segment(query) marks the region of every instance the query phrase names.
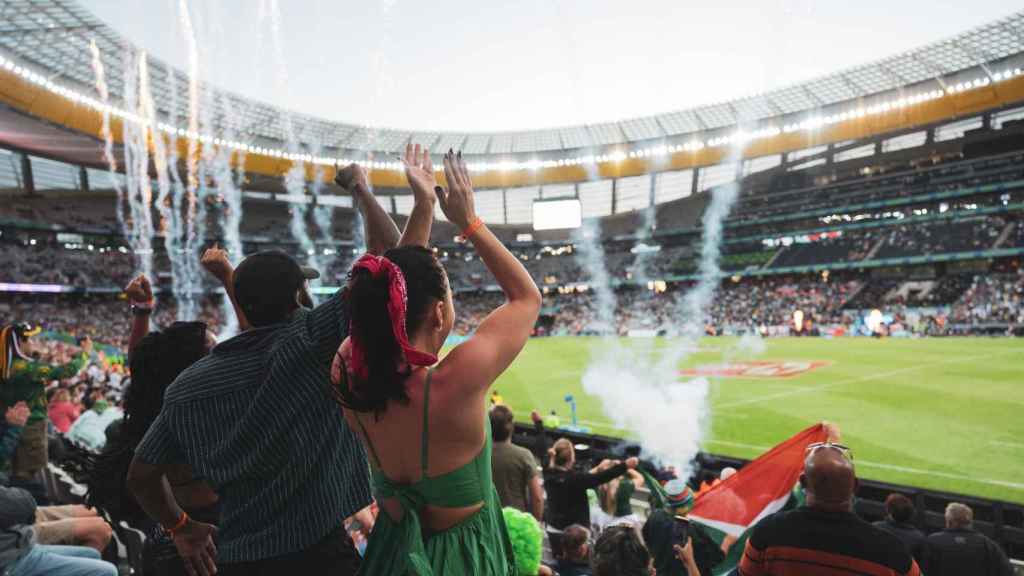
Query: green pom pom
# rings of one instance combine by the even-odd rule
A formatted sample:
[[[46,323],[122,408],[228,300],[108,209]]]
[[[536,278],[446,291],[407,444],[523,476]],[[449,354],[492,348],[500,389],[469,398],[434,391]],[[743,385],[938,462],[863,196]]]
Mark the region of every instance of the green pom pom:
[[[512,546],[518,570],[521,575],[536,575],[539,571],[542,554],[543,534],[539,525],[533,516],[510,507],[503,508],[503,514]]]

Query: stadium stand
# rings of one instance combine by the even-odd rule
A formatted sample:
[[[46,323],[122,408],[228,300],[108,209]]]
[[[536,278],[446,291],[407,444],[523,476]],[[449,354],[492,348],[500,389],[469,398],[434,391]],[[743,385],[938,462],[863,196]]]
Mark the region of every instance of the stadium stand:
[[[220,143],[251,155],[248,172],[232,172],[232,186],[241,188],[239,238],[244,254],[278,248],[302,261],[315,259],[323,274],[316,296],[321,300],[344,284],[361,249],[363,223],[347,190],[315,179],[353,158],[391,158],[410,141],[463,149],[479,169],[478,211],[495,235],[523,265],[544,296],[532,336],[675,334],[678,300],[699,281],[704,213],[714,188],[736,184],[740,200],[725,220],[716,296],[701,321],[708,335],[930,337],[978,335],[1024,337],[1024,108],[1020,105],[1023,13],[952,40],[953,45],[978,46],[937,72],[919,52],[893,57],[915,80],[881,81],[895,75],[866,67],[761,96],[657,117],[531,133],[466,134],[381,130],[377,138],[364,138],[368,129],[296,115],[301,132],[348,145],[323,152],[324,158],[286,150],[281,110],[218,92],[218,107],[237,105],[242,120],[218,112],[219,128],[242,132],[252,143]],[[185,306],[171,261],[229,241],[224,217],[233,210],[212,179],[202,183],[192,252],[162,242],[167,229],[159,205],[117,221],[117,188],[127,180],[102,168],[93,111],[86,121],[75,115],[92,105],[79,97],[73,109],[53,79],[91,90],[91,65],[51,67],[69,45],[63,37],[31,46],[0,37],[1,101],[0,168],[0,326],[29,319],[41,325],[34,360],[45,366],[61,366],[78,357],[87,336],[101,347],[74,376],[44,382],[48,398],[66,390],[83,423],[122,403],[132,381],[127,365],[132,318],[123,289],[139,270],[132,225],[147,216],[158,223],[153,245],[154,326],[169,326]],[[1024,558],[1024,507],[1018,504],[864,480],[854,510],[863,520],[882,520],[888,494],[907,494],[919,511],[910,523],[929,534],[945,529],[943,514],[949,502],[964,501],[974,510],[974,527],[1013,558]],[[453,344],[473,335],[483,319],[507,300],[478,254],[459,235],[464,231],[438,214],[429,240],[456,296]],[[51,459],[26,485],[40,502],[81,503],[104,442],[120,433],[116,424],[89,437],[51,432]],[[533,427],[518,426],[513,441],[534,451],[542,468],[548,467],[547,448],[560,438],[576,453],[578,469],[594,470],[640,453],[641,446],[568,428],[546,429],[539,416]],[[139,510],[102,510],[116,541],[103,555],[127,574],[153,574],[154,541],[169,544],[163,529]],[[38,0],[11,8],[40,12],[24,24],[26,36],[48,35],[50,30],[93,30],[110,69],[120,71],[122,38],[69,0]],[[780,125],[764,142],[765,155],[717,166],[701,150],[721,149],[740,119],[739,109],[764,108],[758,121]],[[362,159],[370,167],[376,198],[402,227],[415,206],[398,166]],[[599,231],[534,230],[530,214],[535,199],[579,198],[583,217]],[[220,282],[194,269],[198,319],[220,333],[233,317]],[[645,461],[644,478],[616,516],[647,517],[676,471]],[[586,242],[599,246],[617,299],[610,326],[580,252]],[[726,467],[743,469],[748,461],[700,453],[689,488],[712,487]],[[183,117],[185,97],[172,101],[164,64],[152,62],[162,115]],[[378,512],[374,506],[348,518],[342,528],[358,545],[366,542],[359,525]],[[306,162],[316,181],[290,185],[284,175],[292,162]],[[810,111],[835,132],[820,141],[801,125]],[[561,532],[548,530],[544,563],[556,565]],[[870,130],[851,130],[842,123],[867,116],[880,119]],[[915,108],[949,97],[956,105]],[[1000,84],[982,99],[972,90]],[[296,239],[295,227],[312,237],[307,243]],[[52,98],[46,106],[32,106],[33,98]],[[534,537],[515,530],[516,544]],[[944,58],[945,44],[928,47]],[[915,103],[906,94],[927,95]]]

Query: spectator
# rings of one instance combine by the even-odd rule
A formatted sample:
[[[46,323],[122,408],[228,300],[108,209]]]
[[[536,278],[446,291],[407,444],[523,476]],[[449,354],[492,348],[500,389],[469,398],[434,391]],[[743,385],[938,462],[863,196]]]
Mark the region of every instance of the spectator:
[[[274,574],[286,571],[310,575],[355,573],[358,568],[358,553],[341,522],[370,504],[366,456],[356,437],[338,416],[337,407],[323,400],[329,382],[331,359],[348,331],[344,292],[339,292],[314,309],[306,282],[318,272],[301,266],[283,252],[269,251],[249,255],[233,273],[234,293],[251,329],[217,346],[211,354],[184,371],[167,391],[161,411],[138,446],[127,480],[142,508],[168,530],[179,553],[199,575]],[[214,525],[191,520],[162,481],[179,465],[190,465],[194,474],[203,477],[221,498],[221,521],[216,548],[213,543]],[[395,243],[394,225],[369,191],[362,167],[352,166],[358,184],[352,190],[363,215],[368,246],[377,247]]]
[[[72,377],[83,368],[92,349],[92,343],[87,338],[82,344],[82,354],[69,363],[56,367],[32,358],[33,350],[31,337],[39,333],[39,328],[20,323],[7,326],[0,330],[0,409],[5,409],[19,402],[26,402],[31,412],[22,432],[19,444],[14,454],[11,477],[28,483],[48,462],[48,444],[46,432],[47,420],[47,406],[45,392],[45,382],[52,380],[59,380]]]
[[[25,402],[18,402],[17,404],[6,409],[3,428],[0,432],[0,486],[7,486],[9,479],[10,462],[19,441],[21,433],[30,414],[30,410]]]
[[[627,526],[614,526],[604,531],[598,538],[593,548],[591,562],[593,576],[647,576],[657,574],[650,553],[642,542],[638,533],[634,528]],[[692,542],[687,544],[674,546],[674,550],[679,560],[690,569],[692,575],[697,576],[701,574],[696,566],[693,557]]]
[[[492,440],[486,415],[489,387],[515,359],[529,338],[540,308],[540,293],[522,264],[475,215],[472,186],[464,160],[449,153],[444,160],[448,191],[440,191],[440,204],[447,218],[461,229],[502,288],[507,301],[489,314],[470,338],[451,351],[435,368],[436,358],[453,327],[455,314],[445,270],[426,245],[434,212],[435,182],[428,154],[419,155],[419,147],[406,149],[406,174],[414,191],[415,203],[398,248],[388,250],[383,257],[366,255],[354,265],[347,288],[352,335],[338,351],[332,375],[346,421],[359,432],[373,462],[373,484],[381,509],[364,557],[365,574],[484,574],[496,576],[516,573],[516,564],[491,471]]]
[[[875,523],[874,525],[895,535],[901,540],[920,566],[923,566],[926,536],[912,524],[915,513],[914,505],[905,495],[893,493],[889,495],[885,500],[886,519]]]
[[[503,507],[512,507],[525,512],[532,513],[539,523],[543,520],[544,497],[543,490],[535,459],[529,450],[513,444],[511,440],[514,427],[514,414],[506,405],[496,404],[490,411],[491,434],[493,442],[491,465],[494,483]]]
[[[36,529],[32,526],[37,513],[35,501],[27,491],[17,488],[0,487],[0,572],[12,576],[115,576],[119,573],[113,565],[101,560],[99,552],[91,548],[74,546],[49,546],[36,543]]]
[[[849,450],[841,445],[828,442],[810,445],[800,481],[806,495],[806,504],[794,510],[778,513],[763,519],[754,527],[737,571],[742,576],[797,573],[808,576],[833,574],[855,568],[857,572],[896,576],[917,576],[921,574],[917,564],[897,537],[858,518],[852,510],[857,481]]]
[[[997,543],[973,529],[973,511],[966,505],[959,503],[950,503],[945,510],[945,530],[931,535],[927,538],[925,572],[929,576],[949,576],[970,574],[974,576],[1012,576],[1013,569],[1004,553]]]
[[[555,569],[559,576],[592,576],[590,565],[590,531],[586,528],[577,524],[566,527],[561,536],[561,551],[555,565]]]
[[[210,353],[216,342],[203,322],[175,322],[162,331],[149,332],[149,309],[141,310],[137,305],[133,310],[133,334],[130,341],[135,343],[130,352],[129,359],[133,379],[126,391],[124,402],[124,418],[120,433],[115,440],[108,443],[89,474],[87,501],[109,511],[116,519],[144,525],[144,514],[126,487],[126,477],[130,463],[137,446],[160,413],[167,388],[183,371]],[[195,478],[187,465],[169,468],[166,478],[175,498],[192,519],[212,524],[219,522],[220,512],[218,495],[200,478]],[[165,531],[156,526],[149,530],[146,554],[160,574],[186,574],[186,568]]]
[[[642,542],[638,533],[633,528],[626,526],[616,526],[604,531],[598,538],[593,548],[591,562],[593,576],[647,576],[655,574],[652,558]]]
[[[686,519],[694,504],[695,498],[689,486],[682,479],[675,479],[668,482],[664,487],[668,508],[653,511],[643,526],[642,532],[645,542],[653,554],[655,566],[659,575],[666,576],[693,576],[697,574],[710,575],[714,566],[720,563],[725,556],[721,548],[711,539],[700,525]],[[676,541],[677,525],[681,522],[685,523],[686,533],[686,545],[690,547],[690,556],[694,564],[689,567],[674,548],[681,543]]]
[[[79,415],[79,408],[70,401],[70,392],[66,389],[60,389],[56,393],[48,409],[48,415],[51,422],[60,433],[66,434]]]
[[[645,522],[633,511],[632,498],[637,489],[644,486],[643,476],[635,470],[627,470],[626,474],[598,487],[597,493],[600,506],[598,510],[599,522],[595,517],[594,509],[592,512],[592,522],[601,530],[618,525],[630,525],[639,531]],[[609,461],[604,467],[612,465]]]
[[[575,470],[575,451],[572,444],[568,439],[563,438],[556,441],[549,453],[549,458],[544,471],[544,485],[548,498],[546,509],[547,523],[556,529],[563,529],[572,524],[591,526],[587,489],[592,489],[621,476],[628,470],[634,470],[638,464],[637,458],[633,457],[609,466],[598,466],[588,472]]]

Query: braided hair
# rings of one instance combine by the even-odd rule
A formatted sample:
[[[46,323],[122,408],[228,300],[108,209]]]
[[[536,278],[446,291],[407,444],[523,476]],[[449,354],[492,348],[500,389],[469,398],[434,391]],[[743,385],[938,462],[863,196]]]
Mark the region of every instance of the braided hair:
[[[87,503],[91,506],[103,508],[123,518],[144,514],[135,501],[129,496],[124,483],[135,449],[161,411],[166,389],[184,370],[209,353],[206,337],[207,325],[201,322],[175,322],[161,332],[151,332],[141,339],[130,352],[129,365],[131,372],[131,382],[125,392],[123,422],[119,434],[92,463],[87,472]]]
[[[204,322],[175,322],[162,331],[149,333],[138,342],[130,352],[129,363],[131,382],[124,395],[124,425],[123,432],[128,442],[139,443],[162,409],[164,395],[168,386],[187,368],[208,354],[206,338],[207,326]]]

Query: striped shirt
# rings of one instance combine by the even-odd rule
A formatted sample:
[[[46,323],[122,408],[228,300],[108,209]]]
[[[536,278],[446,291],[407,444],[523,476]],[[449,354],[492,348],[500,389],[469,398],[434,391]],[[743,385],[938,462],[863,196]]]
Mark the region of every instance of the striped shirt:
[[[919,568],[901,541],[893,535],[869,524],[850,512],[831,513],[804,507],[768,516],[755,526],[748,541],[738,569],[739,576],[921,576]]]
[[[202,477],[221,495],[222,515],[218,536],[218,561],[228,563],[259,560],[305,550],[323,539],[349,516],[371,503],[366,455],[359,441],[345,423],[329,389],[329,369],[335,352],[348,331],[341,292],[313,310],[298,310],[288,323],[249,330],[215,347],[211,354],[184,371],[167,390],[162,411],[136,450],[141,461],[151,464],[189,464],[197,478]]]

